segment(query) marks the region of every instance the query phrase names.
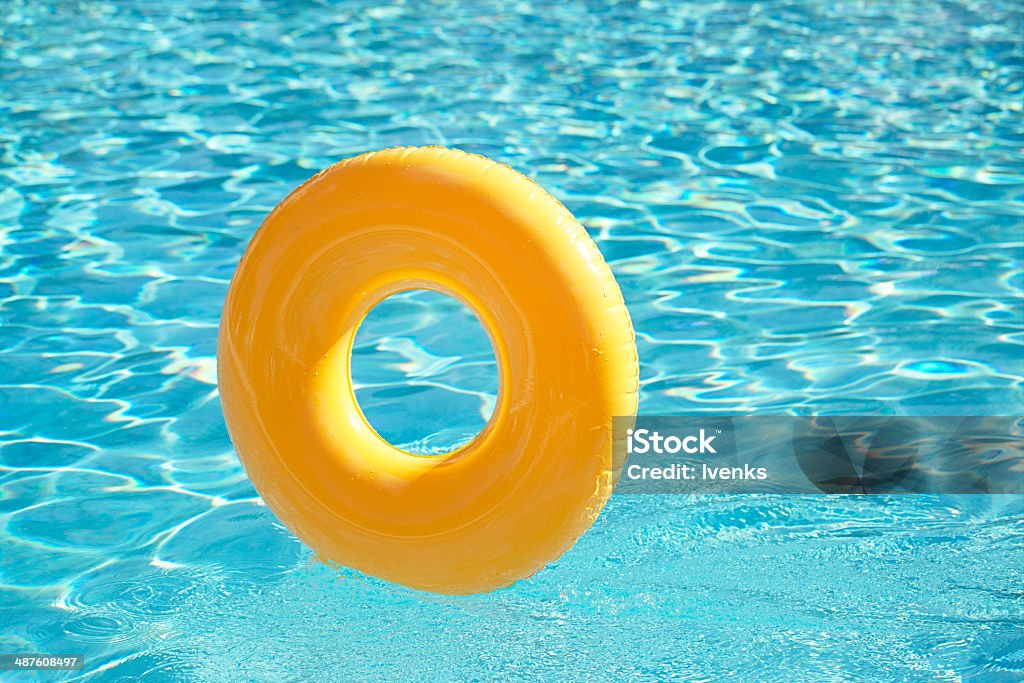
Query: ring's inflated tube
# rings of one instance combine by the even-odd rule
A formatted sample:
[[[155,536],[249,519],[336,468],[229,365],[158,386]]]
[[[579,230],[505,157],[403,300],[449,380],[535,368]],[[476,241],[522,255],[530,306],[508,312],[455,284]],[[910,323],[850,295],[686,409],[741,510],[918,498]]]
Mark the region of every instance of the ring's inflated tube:
[[[240,458],[256,488],[279,519],[323,559],[418,589],[455,594],[481,592],[509,585],[557,558],[592,524],[610,494],[619,463],[612,463],[612,416],[636,414],[638,371],[633,329],[619,289],[593,241],[562,205],[520,173],[481,157],[443,148],[398,148],[341,161],[301,186],[273,211],[252,240],[231,283],[222,318],[219,343],[219,385],[226,422]],[[476,439],[446,456],[418,456],[395,449],[369,426],[355,399],[350,372],[351,349],[358,326],[370,309],[390,294],[409,289],[429,289],[455,297],[473,310],[490,336],[500,370],[499,395],[492,418]]]

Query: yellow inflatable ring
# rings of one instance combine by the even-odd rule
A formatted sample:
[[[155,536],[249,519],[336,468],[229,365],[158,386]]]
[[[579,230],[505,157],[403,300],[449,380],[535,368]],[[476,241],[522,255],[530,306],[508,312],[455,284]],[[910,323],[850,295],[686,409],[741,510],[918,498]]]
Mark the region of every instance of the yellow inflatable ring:
[[[638,370],[632,325],[616,282],[592,240],[564,207],[525,176],[485,158],[453,150],[431,147],[390,149],[342,161],[301,185],[270,214],[250,243],[233,278],[223,311],[218,350],[219,387],[226,423],[239,456],[256,489],[277,517],[323,559],[418,589],[458,595],[493,590],[530,575],[561,555],[594,521],[611,492],[619,463],[612,463],[612,416],[636,414]],[[475,313],[490,336],[500,372],[499,393],[492,418],[476,439],[446,456],[428,457],[401,452],[376,434],[359,409],[350,380],[350,354],[356,331],[367,312],[389,295],[408,289],[430,289],[458,299]]]

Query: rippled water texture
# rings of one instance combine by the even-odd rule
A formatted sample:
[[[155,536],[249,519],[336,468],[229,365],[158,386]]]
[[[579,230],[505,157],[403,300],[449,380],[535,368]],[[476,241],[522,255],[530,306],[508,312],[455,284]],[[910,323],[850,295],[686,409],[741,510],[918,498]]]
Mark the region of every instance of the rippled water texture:
[[[221,304],[237,260],[264,215],[297,184],[339,158],[392,145],[442,144],[486,154],[531,175],[565,203],[587,227],[618,277],[638,331],[644,413],[1020,414],[1022,410],[1022,144],[1022,9],[1015,1],[506,3],[120,2],[0,2],[0,651],[85,652],[87,680],[461,679],[532,680],[943,680],[1018,681],[1024,674],[1024,514],[1020,501],[979,495],[956,498],[614,497],[595,527],[557,563],[509,590],[466,599],[435,598],[310,563],[310,554],[261,506],[226,437],[215,384],[215,344]],[[476,350],[438,350],[417,343],[424,307],[413,307],[362,338],[364,406],[385,421],[418,385],[436,406],[476,396],[436,437],[425,420],[409,438],[440,442],[478,429],[491,387],[471,384]]]

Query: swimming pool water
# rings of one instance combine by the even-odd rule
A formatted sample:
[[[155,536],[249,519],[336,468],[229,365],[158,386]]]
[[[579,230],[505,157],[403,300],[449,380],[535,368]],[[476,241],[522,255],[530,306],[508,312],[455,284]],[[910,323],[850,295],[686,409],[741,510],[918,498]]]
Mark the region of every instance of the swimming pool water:
[[[443,144],[491,156],[535,178],[583,221],[618,278],[637,329],[645,414],[1022,414],[1024,11],[1012,1],[861,1],[469,3],[238,2],[0,2],[0,651],[85,652],[86,670],[51,677],[92,680],[949,680],[1014,681],[1024,678],[1024,505],[1008,497],[614,496],[599,520],[570,552],[536,576],[495,594],[457,599],[420,594],[350,572],[325,569],[261,506],[226,437],[216,391],[215,347],[220,306],[239,256],[265,214],[301,181],[340,158],[392,145]],[[395,311],[360,341],[367,374],[359,397],[367,411],[439,449],[476,430],[492,390],[474,342],[453,326],[437,350],[423,331],[442,311],[419,305]],[[445,425],[402,417],[410,396],[454,417]]]

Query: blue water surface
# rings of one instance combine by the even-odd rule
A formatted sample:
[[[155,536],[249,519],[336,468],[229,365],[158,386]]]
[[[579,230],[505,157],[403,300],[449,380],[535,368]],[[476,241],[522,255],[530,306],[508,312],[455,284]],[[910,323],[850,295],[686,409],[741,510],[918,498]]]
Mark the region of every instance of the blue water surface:
[[[1024,11],[1016,0],[613,2],[416,2],[0,0],[0,652],[84,652],[85,670],[39,675],[57,680],[340,680],[1019,681],[1024,677],[1024,504],[1009,497],[614,496],[595,526],[559,561],[510,589],[468,598],[437,597],[323,566],[272,517],[246,478],[224,429],[216,385],[215,349],[220,310],[233,269],[262,218],[299,183],[340,158],[387,146],[441,144],[487,155],[529,174],[566,204],[588,229],[617,276],[636,326],[645,414],[1021,414],[1024,407]],[[395,442],[441,452],[478,431],[493,407],[494,359],[468,314],[415,293],[390,303],[360,332],[357,349],[359,400],[378,428]]]

